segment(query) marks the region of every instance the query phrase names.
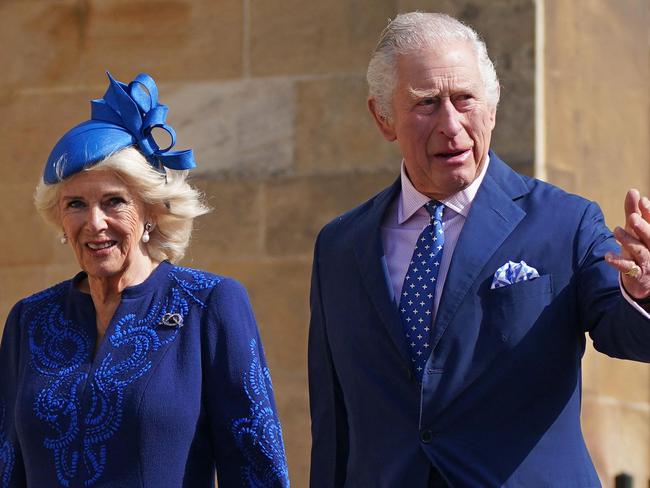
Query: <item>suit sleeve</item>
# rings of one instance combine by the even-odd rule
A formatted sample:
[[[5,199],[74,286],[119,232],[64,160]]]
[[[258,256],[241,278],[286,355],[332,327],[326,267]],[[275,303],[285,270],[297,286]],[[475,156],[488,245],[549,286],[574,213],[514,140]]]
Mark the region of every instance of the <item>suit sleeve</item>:
[[[343,486],[345,482],[348,453],[348,432],[346,412],[327,337],[326,321],[321,293],[319,265],[319,237],[314,255],[310,300],[311,304],[311,316],[309,333],[308,358],[310,403],[312,440],[310,483],[311,488],[329,488]]]
[[[14,418],[17,391],[18,387],[20,342],[19,315],[20,305],[16,305],[10,313],[4,328],[2,341],[0,345],[0,488],[18,488],[26,487],[25,470],[21,451],[17,436]]]
[[[225,279],[216,285],[210,298],[208,316],[203,343],[204,353],[204,399],[209,418],[219,488],[262,488],[289,487],[289,479],[282,433],[275,402],[272,385],[254,315],[246,292],[242,285],[231,279]]]
[[[650,362],[650,321],[625,300],[620,291],[617,271],[605,262],[604,257],[607,252],[621,252],[610,230],[606,227],[602,213],[596,204],[590,203],[583,216],[577,240],[577,246],[579,259],[578,278],[578,295],[580,302],[580,312],[584,326],[592,339],[595,349],[612,357],[646,362]]]

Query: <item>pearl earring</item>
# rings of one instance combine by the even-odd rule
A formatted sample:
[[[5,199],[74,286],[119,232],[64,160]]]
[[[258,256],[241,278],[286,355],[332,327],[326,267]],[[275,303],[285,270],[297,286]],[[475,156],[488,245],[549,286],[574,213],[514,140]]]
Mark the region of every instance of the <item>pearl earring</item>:
[[[150,237],[149,232],[153,229],[153,225],[151,223],[147,222],[145,224],[145,229],[142,236],[142,242],[146,244],[150,241]]]
[[[66,233],[64,232],[60,238],[60,243],[62,244],[66,244],[68,242],[68,238]]]

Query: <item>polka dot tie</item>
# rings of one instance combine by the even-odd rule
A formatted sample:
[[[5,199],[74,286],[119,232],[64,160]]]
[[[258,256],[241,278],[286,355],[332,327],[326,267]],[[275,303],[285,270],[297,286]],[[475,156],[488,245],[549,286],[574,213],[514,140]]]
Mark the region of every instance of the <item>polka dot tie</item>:
[[[417,378],[421,382],[424,368],[431,351],[430,341],[432,324],[432,314],[436,283],[443,251],[444,239],[442,220],[444,205],[438,201],[432,200],[424,206],[430,215],[430,221],[418,238],[415,249],[404,280],[400,300],[399,309],[411,358],[413,370]]]

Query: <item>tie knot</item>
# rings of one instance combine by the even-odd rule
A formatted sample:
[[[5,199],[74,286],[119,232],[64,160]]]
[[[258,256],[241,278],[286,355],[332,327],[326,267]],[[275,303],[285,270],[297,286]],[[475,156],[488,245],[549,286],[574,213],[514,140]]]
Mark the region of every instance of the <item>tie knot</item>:
[[[432,219],[437,221],[442,222],[443,212],[445,207],[444,204],[436,200],[431,200],[425,204],[425,208],[430,215]]]

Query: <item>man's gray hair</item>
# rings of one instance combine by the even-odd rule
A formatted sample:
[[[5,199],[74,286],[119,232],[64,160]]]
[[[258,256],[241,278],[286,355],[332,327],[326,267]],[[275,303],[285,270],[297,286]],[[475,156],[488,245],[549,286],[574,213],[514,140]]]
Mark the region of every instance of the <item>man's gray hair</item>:
[[[375,100],[376,106],[380,115],[389,119],[392,115],[392,97],[397,82],[396,65],[396,56],[410,53],[428,47],[432,47],[452,41],[467,41],[471,43],[477,55],[479,71],[485,88],[487,102],[490,107],[496,108],[499,100],[499,81],[493,64],[488,55],[486,45],[475,30],[456,19],[445,14],[435,13],[409,12],[411,13],[400,14],[388,24],[381,34],[379,41],[371,57],[367,72],[367,79],[369,87],[369,97]]]

